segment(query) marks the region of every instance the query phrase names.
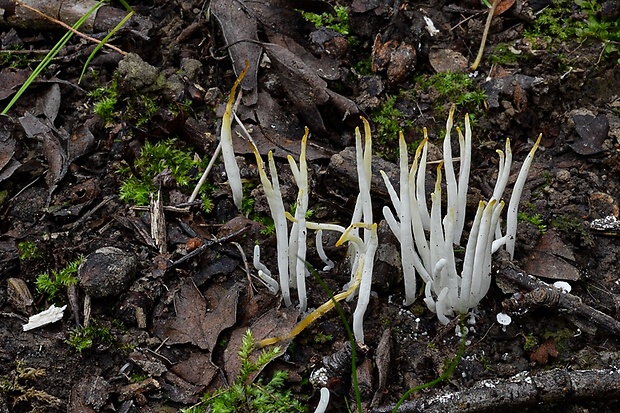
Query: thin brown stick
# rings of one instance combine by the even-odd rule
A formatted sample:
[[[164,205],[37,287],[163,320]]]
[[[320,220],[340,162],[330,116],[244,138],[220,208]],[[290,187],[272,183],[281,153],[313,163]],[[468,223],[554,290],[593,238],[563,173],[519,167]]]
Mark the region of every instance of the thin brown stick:
[[[38,54],[45,55],[49,53],[51,51],[48,49],[38,49],[22,50],[4,49],[0,49],[0,54],[12,54],[19,55]]]
[[[526,294],[528,306],[543,306],[549,308],[557,308],[562,310],[562,314],[574,316],[591,325],[602,328],[611,333],[620,336],[620,322],[612,317],[582,302],[581,299],[569,293],[561,293],[558,289],[543,282],[527,274],[513,263],[505,252],[499,251],[494,257],[495,262],[494,267],[497,271],[497,276],[509,281],[530,292]],[[522,307],[526,307],[526,302],[517,302],[513,303],[511,298],[504,302],[505,311],[512,312],[513,308]]]
[[[476,58],[474,62],[471,67],[472,71],[476,70],[481,61],[488,34],[491,24],[494,13],[497,6],[501,0],[494,0],[490,9],[485,26],[479,50]]]
[[[72,27],[61,21],[49,16],[42,12],[25,4],[19,0],[15,0],[15,2],[29,10],[54,23],[59,25],[68,30],[81,37],[97,44],[102,43],[101,41],[95,38],[89,36],[76,30]],[[117,47],[107,43],[104,43],[103,46],[115,51],[125,56],[128,54],[124,51]]]

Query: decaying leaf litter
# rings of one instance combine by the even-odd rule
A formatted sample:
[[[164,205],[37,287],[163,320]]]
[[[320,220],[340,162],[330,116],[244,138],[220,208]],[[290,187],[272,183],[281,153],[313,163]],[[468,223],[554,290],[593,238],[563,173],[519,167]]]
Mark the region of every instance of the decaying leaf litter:
[[[297,160],[304,125],[312,130],[307,152],[314,220],[348,223],[356,200],[356,177],[352,138],[361,113],[382,126],[376,115],[388,97],[396,95],[395,108],[415,125],[404,130],[408,144],[420,139],[422,125],[438,143],[449,107],[436,88],[420,89],[421,76],[448,70],[465,72],[479,46],[486,17],[484,5],[459,2],[446,4],[378,3],[359,0],[348,5],[351,37],[311,25],[294,8],[320,13],[334,9],[324,2],[236,2],[212,1],[210,5],[194,2],[136,5],[137,17],[110,42],[129,54],[104,53],[91,62],[91,72],[78,87],[76,82],[91,45],[77,40],[69,44],[2,122],[0,152],[2,277],[24,279],[36,305],[20,307],[10,283],[3,283],[2,378],[16,378],[24,365],[46,371],[13,392],[2,391],[2,405],[13,412],[40,409],[79,411],[145,411],[192,406],[203,394],[231,383],[239,370],[237,353],[244,331],[250,326],[258,339],[285,335],[298,322],[295,307],[280,307],[279,300],[250,275],[253,244],[260,243],[262,258],[275,260],[275,241],[255,219],[269,213],[250,149],[237,125],[233,131],[235,152],[252,206],[240,216],[232,202],[222,167],[216,164],[211,176],[213,210],[207,214],[196,205],[184,205],[189,195],[161,174],[167,252],[162,252],[153,239],[154,222],[147,212],[119,201],[119,164],[134,162],[144,144],[175,136],[177,144],[206,159],[214,152],[227,93],[247,60],[250,67],[237,113],[264,157],[271,149],[277,162],[285,204],[294,204],[297,186],[283,159],[290,153]],[[517,264],[548,281],[571,279],[572,295],[587,312],[555,310],[554,298],[527,293],[499,276],[481,305],[463,357],[450,381],[410,396],[421,404],[440,394],[463,395],[487,378],[500,382],[527,371],[535,380],[547,380],[542,371],[551,367],[567,373],[577,405],[567,396],[543,399],[560,409],[607,411],[616,394],[591,384],[597,368],[612,374],[618,363],[617,333],[605,332],[605,324],[591,322],[590,308],[618,323],[617,228],[603,223],[618,215],[617,145],[619,136],[618,97],[613,86],[619,70],[614,54],[603,54],[597,41],[564,41],[552,53],[549,39],[525,36],[546,5],[516,2],[493,19],[482,65],[471,79],[486,95],[485,103],[456,109],[476,115],[473,183],[476,192],[467,203],[489,198],[497,169],[495,151],[510,136],[515,158],[522,161],[534,137],[543,132],[542,151],[536,156],[521,204],[525,211],[517,235]],[[422,304],[404,307],[397,243],[380,223],[378,230],[381,243],[374,269],[373,294],[364,324],[368,349],[357,365],[365,409],[387,410],[408,389],[439,377],[459,348],[453,325],[443,329]],[[123,282],[123,293],[101,298],[86,293],[83,287],[65,288],[59,303],[76,303],[62,321],[32,332],[21,332],[26,318],[52,304],[36,288],[37,273],[61,269],[76,258],[112,246],[138,259],[138,270]],[[334,357],[345,349],[346,335],[336,312],[327,314],[291,343],[281,343],[283,356],[267,368],[288,370],[291,388],[313,409],[318,400],[318,390],[305,383],[324,357]],[[63,33],[31,25],[2,21],[3,50],[26,49],[33,60]],[[107,86],[119,68],[116,116],[105,121],[94,115],[91,91]],[[67,343],[80,320],[108,328],[113,340],[96,337],[92,346],[79,353]],[[333,292],[338,292],[349,279],[343,251],[334,247],[336,239],[326,239],[326,253],[339,264],[335,271],[320,274]],[[8,102],[33,66],[32,60],[17,68],[3,62],[0,74],[3,103]],[[376,206],[390,201],[377,171],[398,176],[394,160],[373,159],[372,195]],[[332,411],[345,410],[344,398],[351,400],[350,373],[331,371]],[[503,330],[494,320],[505,305],[527,310]],[[330,297],[309,278],[310,306],[322,305]],[[519,58],[491,63],[500,45]],[[36,245],[39,256],[28,260],[23,253],[27,241]],[[525,393],[508,405],[526,405],[536,393]],[[148,111],[150,99],[158,104],[143,123],[138,116]],[[247,270],[234,242],[238,243],[250,262]],[[323,265],[311,252],[307,260],[318,269]],[[41,390],[37,397],[23,397],[29,388]],[[355,301],[342,305],[351,318]],[[366,60],[375,72],[363,72],[361,62]],[[492,403],[480,393],[482,408]],[[81,308],[90,300],[89,316]],[[428,189],[435,173],[429,168]],[[584,396],[582,385],[594,389]],[[107,269],[98,281],[106,283]]]

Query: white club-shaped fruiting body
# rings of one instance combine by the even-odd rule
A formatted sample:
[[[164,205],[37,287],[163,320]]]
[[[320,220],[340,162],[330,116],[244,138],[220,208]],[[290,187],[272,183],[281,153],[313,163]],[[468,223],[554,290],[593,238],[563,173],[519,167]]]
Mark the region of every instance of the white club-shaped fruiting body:
[[[454,245],[460,245],[466,217],[467,190],[470,172],[472,132],[468,116],[465,117],[465,135],[458,128],[460,162],[458,178],[453,163],[451,137],[454,109],[454,105],[449,114],[443,146],[443,161],[438,165],[436,183],[431,197],[430,212],[427,208],[424,184],[427,138],[423,141],[416,151],[413,165],[409,169],[406,145],[402,134],[399,141],[400,157],[400,194],[396,192],[386,175],[382,173],[396,215],[387,206],[382,209],[386,221],[401,244],[401,256],[405,281],[405,305],[411,304],[415,297],[415,269],[425,283],[425,302],[430,310],[436,313],[440,321],[446,325],[455,313],[464,314],[475,308],[490,289],[492,254],[504,244],[512,257],[514,251],[514,241],[516,233],[518,205],[529,169],[540,140],[540,136],[524,162],[512,192],[506,222],[506,236],[501,234],[500,216],[504,208],[502,196],[509,180],[512,157],[509,139],[504,152],[498,151],[500,160],[497,180],[491,200],[479,203],[465,246],[465,253],[460,271],[456,267]],[[444,212],[442,204],[442,169],[445,173],[446,203]]]

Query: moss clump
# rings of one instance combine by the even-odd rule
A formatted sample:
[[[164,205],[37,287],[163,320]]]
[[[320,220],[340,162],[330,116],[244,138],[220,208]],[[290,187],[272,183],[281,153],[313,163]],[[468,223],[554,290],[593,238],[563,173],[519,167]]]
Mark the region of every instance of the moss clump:
[[[95,342],[108,343],[112,342],[112,335],[110,329],[93,323],[92,325],[78,327],[70,331],[69,337],[65,342],[79,352],[92,347]]]
[[[110,123],[117,119],[117,109],[116,107],[118,99],[118,85],[116,79],[108,85],[95,88],[93,91],[89,92],[89,97],[93,98],[93,111],[106,123]]]
[[[550,223],[551,227],[556,229],[570,236],[577,234],[579,235],[583,243],[587,246],[594,246],[594,240],[592,235],[582,220],[573,216],[569,216],[563,215],[555,218]]]
[[[178,148],[176,139],[170,139],[153,144],[147,141],[141,150],[140,155],[135,161],[133,165],[124,164],[117,170],[123,179],[120,190],[120,200],[138,205],[148,205],[150,201],[150,194],[158,192],[158,186],[152,181],[160,174],[166,174],[173,178],[177,186],[182,190],[190,191],[197,182],[200,176],[197,172],[206,166],[205,160],[196,160],[191,151]],[[213,189],[205,184],[202,190],[203,210],[209,213],[213,205],[207,194]]]
[[[386,145],[392,142],[396,142],[400,131],[405,132],[413,126],[411,120],[407,119],[401,110],[397,108],[398,96],[389,96],[386,101],[375,110],[371,116],[371,119],[377,130],[376,137],[373,143],[377,144],[377,149],[374,150],[379,154],[381,151],[380,147]]]
[[[532,224],[537,227],[540,232],[544,234],[547,230],[547,225],[545,224],[541,214],[529,214],[525,212],[518,212],[517,217],[518,221],[524,222],[528,222]]]
[[[502,65],[509,65],[516,62],[520,60],[528,59],[531,56],[525,53],[512,49],[510,44],[506,43],[501,43],[494,46],[492,51],[486,58],[489,65],[497,64]]]
[[[36,288],[39,293],[47,295],[48,300],[55,301],[58,293],[61,289],[77,284],[77,272],[79,267],[83,260],[83,256],[71,262],[62,269],[50,272],[43,273],[38,275],[35,282]]]
[[[42,253],[38,249],[35,243],[30,241],[23,241],[18,243],[18,249],[20,257],[20,260],[24,261],[33,260],[42,257]]]
[[[550,44],[553,50],[563,42],[573,39],[580,42],[589,38],[599,40],[604,43],[603,54],[607,55],[619,52],[620,34],[620,19],[606,19],[602,10],[603,1],[597,0],[552,0],[550,5],[541,12],[526,33],[526,37],[541,38]]]
[[[475,85],[472,79],[467,74],[459,73],[444,72],[431,75],[423,75],[416,77],[416,83],[415,92],[423,94],[433,96],[433,106],[436,111],[443,112],[446,105],[453,104],[463,109],[471,114],[481,110],[487,97],[485,93]]]
[[[28,367],[23,360],[17,360],[15,369],[5,376],[0,377],[0,391],[3,397],[8,401],[12,401],[12,409],[21,411],[44,412],[51,408],[59,409],[62,405],[62,401],[56,397],[45,392],[34,388],[34,382],[41,378],[45,377],[46,373],[43,369]]]
[[[182,412],[187,413],[203,413],[207,411],[222,413],[286,413],[305,412],[306,410],[299,401],[294,398],[290,391],[284,390],[287,373],[283,371],[276,371],[267,384],[260,379],[255,382],[250,379],[251,375],[259,371],[279,354],[280,349],[276,347],[269,350],[265,350],[260,353],[256,362],[251,361],[250,357],[255,347],[256,343],[250,330],[248,330],[243,337],[241,348],[238,354],[241,362],[241,370],[234,383],[229,387],[218,391],[213,394],[206,394],[200,404]]]
[[[304,19],[314,24],[316,28],[324,27],[335,31],[345,36],[350,34],[349,17],[347,7],[343,6],[334,6],[334,14],[326,13],[319,14],[308,12],[301,12]]]

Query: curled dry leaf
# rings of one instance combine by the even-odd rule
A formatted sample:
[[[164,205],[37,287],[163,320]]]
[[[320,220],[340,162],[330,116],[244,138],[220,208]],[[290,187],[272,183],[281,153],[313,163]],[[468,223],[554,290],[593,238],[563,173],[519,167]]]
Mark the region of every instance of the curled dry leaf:
[[[494,13],[494,17],[502,14],[512,7],[515,4],[516,0],[502,0],[496,7]]]
[[[68,169],[68,158],[65,150],[60,143],[59,139],[53,133],[54,129],[48,120],[42,120],[36,117],[29,112],[26,112],[23,117],[19,118],[20,123],[28,137],[42,141],[43,145],[43,153],[48,163],[49,169],[46,175],[46,183],[52,193],[58,183],[65,175]]]
[[[235,287],[228,289],[218,285],[212,286],[207,292],[207,299],[203,296],[191,279],[184,279],[177,291],[172,293],[174,301],[174,309],[162,305],[155,310],[154,330],[156,335],[167,340],[168,345],[190,343],[202,348],[212,351],[216,344],[221,331],[234,325],[236,321],[236,310],[239,294],[239,288]]]
[[[261,46],[253,42],[258,40],[258,27],[256,18],[241,1],[229,0],[213,0],[210,5],[211,12],[216,18],[220,24],[228,48],[228,52],[234,67],[236,75],[239,75],[245,68],[245,62],[248,61],[250,69],[246,74],[241,84],[242,90],[256,90],[257,74],[261,54],[262,50]],[[255,99],[254,102],[247,102],[249,105],[255,103]]]
[[[0,171],[10,162],[14,154],[16,143],[15,139],[13,135],[14,127],[14,121],[9,116],[5,115],[0,115]]]
[[[530,361],[538,363],[540,365],[547,365],[549,361],[549,357],[556,358],[559,354],[554,342],[554,338],[549,338],[534,351],[530,356]]]

